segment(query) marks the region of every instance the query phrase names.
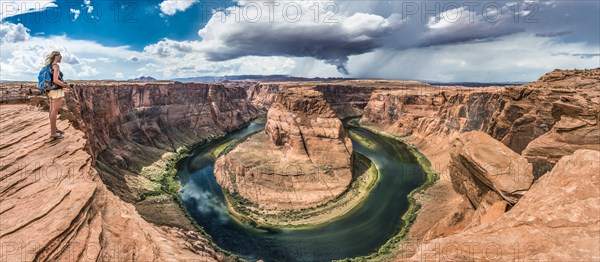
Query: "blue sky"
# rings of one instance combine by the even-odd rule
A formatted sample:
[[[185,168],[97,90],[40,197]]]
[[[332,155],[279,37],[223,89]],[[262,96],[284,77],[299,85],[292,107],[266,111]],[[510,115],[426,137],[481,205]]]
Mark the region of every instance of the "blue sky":
[[[158,0],[148,1],[116,1],[110,0],[90,1],[91,10],[88,14],[88,7],[83,1],[63,0],[58,0],[55,7],[50,7],[40,12],[23,14],[7,18],[6,22],[17,23],[22,23],[29,29],[32,36],[42,34],[46,36],[66,35],[74,39],[83,39],[96,41],[108,46],[128,45],[133,50],[141,51],[146,46],[159,41],[164,38],[180,41],[185,40],[199,40],[198,32],[206,23],[211,15],[211,10],[200,4],[196,4],[174,16],[168,16],[162,15],[159,6],[162,1]],[[224,7],[233,5],[234,3],[225,1],[217,5]],[[71,9],[80,11],[77,19]]]
[[[308,77],[344,77],[493,82],[504,81],[530,81],[555,68],[600,68],[600,1],[456,1],[299,1],[279,0],[271,2],[240,0],[235,1],[165,0],[148,1],[62,0],[3,0],[0,8],[1,80],[34,80],[46,55],[54,49],[63,52],[62,68],[68,79],[126,79],[147,75],[162,79],[214,75],[257,74],[284,74]]]

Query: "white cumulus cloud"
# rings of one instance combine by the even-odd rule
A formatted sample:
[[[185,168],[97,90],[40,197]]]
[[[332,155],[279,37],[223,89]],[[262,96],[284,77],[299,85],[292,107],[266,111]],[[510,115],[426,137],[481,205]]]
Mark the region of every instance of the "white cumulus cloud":
[[[186,10],[193,5],[199,1],[197,0],[163,0],[165,1],[161,2],[159,6],[162,13],[166,15],[171,16],[177,13],[177,12],[181,12]]]
[[[23,24],[19,23],[20,24],[15,24],[7,22],[2,22],[0,25],[0,43],[14,43],[29,40],[30,36],[28,32],[29,31]]]

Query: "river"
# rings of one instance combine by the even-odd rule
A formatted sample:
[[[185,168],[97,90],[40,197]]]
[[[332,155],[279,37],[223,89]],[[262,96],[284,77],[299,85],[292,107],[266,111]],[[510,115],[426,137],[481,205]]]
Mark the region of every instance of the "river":
[[[238,141],[264,128],[264,123],[252,123],[247,127],[205,144],[194,150],[190,157],[183,159],[178,166],[178,174],[182,188],[180,192],[181,199],[188,212],[211,237],[218,246],[250,261],[261,259],[265,261],[327,261],[367,255],[375,251],[399,231],[403,224],[402,216],[408,208],[408,196],[410,192],[420,186],[426,179],[420,166],[404,144],[394,139],[376,134],[360,127],[345,125],[346,130],[351,137],[354,149],[374,162],[379,171],[379,180],[364,202],[345,215],[327,223],[302,229],[260,229],[238,222],[231,217],[225,205],[224,196],[213,174],[214,163],[213,150],[234,141]],[[361,140],[369,141],[367,146]]]

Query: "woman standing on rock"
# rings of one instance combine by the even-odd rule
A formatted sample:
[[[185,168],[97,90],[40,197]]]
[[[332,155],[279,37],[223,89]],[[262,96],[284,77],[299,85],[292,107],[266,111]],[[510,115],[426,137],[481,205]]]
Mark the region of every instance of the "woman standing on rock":
[[[65,133],[61,130],[58,130],[56,125],[58,112],[61,109],[64,95],[64,90],[62,89],[67,87],[67,83],[63,82],[63,74],[60,70],[59,64],[62,58],[61,54],[57,51],[54,51],[46,58],[44,66],[51,66],[52,82],[56,87],[48,92],[49,101],[50,107],[49,114],[51,130],[51,137],[55,139],[61,139],[63,138],[62,134]]]

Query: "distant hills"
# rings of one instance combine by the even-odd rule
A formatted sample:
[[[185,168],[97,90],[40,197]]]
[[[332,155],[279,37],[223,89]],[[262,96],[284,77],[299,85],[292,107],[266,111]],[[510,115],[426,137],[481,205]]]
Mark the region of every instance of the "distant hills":
[[[150,76],[140,76],[140,77],[132,79],[127,80],[129,81],[134,82],[154,82],[158,80]]]
[[[477,87],[496,86],[506,86],[521,85],[527,83],[525,82],[445,82],[425,81],[421,81],[429,84],[435,86],[456,86],[473,87]]]
[[[253,80],[276,79],[281,79],[288,78],[288,75],[233,75],[229,76],[201,76],[197,77],[177,78],[172,79],[173,81],[186,82],[217,82],[237,80]]]
[[[178,78],[172,79],[173,81],[186,82],[220,82],[242,80],[270,81],[312,81],[335,80],[349,80],[353,78],[332,77],[328,78],[311,78],[297,77],[286,75],[232,75],[230,76],[204,76],[198,77]]]
[[[165,81],[192,82],[206,82],[210,83],[245,80],[264,81],[296,82],[305,81],[321,81],[344,80],[353,80],[357,78],[332,77],[326,78],[312,78],[298,77],[286,75],[229,75],[227,76],[204,76],[180,78],[175,78]],[[414,80],[417,81],[427,83],[436,86],[456,86],[475,87],[498,86],[507,86],[524,84],[526,82],[442,82],[432,81]],[[141,76],[137,78],[126,80],[133,82],[149,82],[162,81],[150,76]]]

